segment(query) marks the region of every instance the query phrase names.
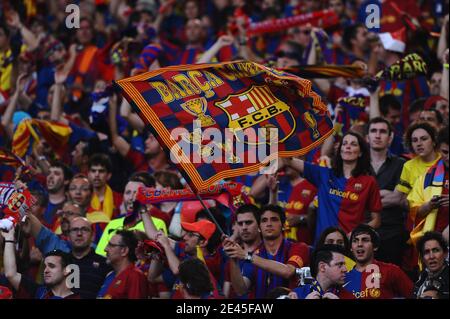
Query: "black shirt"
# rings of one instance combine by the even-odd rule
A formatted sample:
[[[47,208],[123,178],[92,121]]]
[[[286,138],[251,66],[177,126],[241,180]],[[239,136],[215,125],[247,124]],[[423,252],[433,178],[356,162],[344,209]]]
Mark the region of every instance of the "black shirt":
[[[84,299],[95,299],[104,281],[106,276],[112,269],[109,265],[106,264],[106,258],[95,253],[95,252],[92,248],[90,253],[80,259],[75,258],[71,253],[71,263],[76,265],[79,267],[80,275],[80,288],[73,288],[72,290],[80,295]]]
[[[386,190],[393,191],[398,183],[399,181],[405,160],[389,153],[386,159],[376,174],[372,166],[371,167],[372,173],[376,178],[380,190]],[[385,237],[391,234],[398,233],[398,228],[404,228],[405,215],[403,209],[399,206],[393,206],[388,208],[384,208],[381,212],[381,225],[377,230],[380,234],[380,236]]]
[[[449,299],[449,266],[446,262],[442,271],[435,275],[431,275],[426,269],[421,274],[419,280],[415,284],[414,291],[414,295],[416,298],[420,297],[423,291],[429,286],[434,286],[439,290],[441,294],[443,299]]]

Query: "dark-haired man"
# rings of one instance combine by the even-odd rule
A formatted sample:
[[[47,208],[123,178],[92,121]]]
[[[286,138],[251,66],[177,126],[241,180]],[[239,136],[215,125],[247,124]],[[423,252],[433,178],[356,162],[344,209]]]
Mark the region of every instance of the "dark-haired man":
[[[394,136],[391,124],[385,118],[377,117],[370,120],[367,127],[366,136],[370,150],[371,169],[373,174],[376,178],[380,190],[381,200],[383,207],[381,214],[381,224],[377,231],[379,233],[381,240],[380,248],[377,252],[377,258],[381,261],[388,262],[400,265],[403,252],[406,247],[406,239],[408,236],[404,226],[406,213],[394,198],[394,190],[399,181],[405,160],[389,153],[389,148]]]
[[[138,243],[137,239],[132,231],[118,230],[110,240],[105,250],[107,255],[107,262],[112,266],[113,270],[106,278],[104,283],[98,295],[98,298],[109,299],[146,299],[148,294],[147,289],[147,280],[145,276],[134,264],[137,259],[135,252]]]
[[[184,299],[203,299],[210,298],[213,290],[213,286],[210,275],[206,266],[202,261],[197,258],[190,258],[192,259],[187,259],[180,263],[179,270],[179,275],[180,281],[182,285],[182,290]]]
[[[351,244],[351,248],[356,264],[352,270],[346,274],[346,283],[343,285],[342,298],[370,299],[389,299],[398,297],[407,298],[412,297],[413,288],[413,284],[404,272],[397,266],[393,264],[385,263],[375,260],[374,256],[374,252],[378,249],[380,241],[379,236],[373,228],[365,224],[361,224],[353,230],[350,238]]]
[[[88,180],[92,183],[94,191],[90,204],[90,208],[94,211],[102,211],[110,219],[116,218],[120,213],[120,207],[122,200],[122,195],[113,191],[107,182],[111,179],[112,173],[112,163],[109,157],[105,154],[98,153],[91,156],[88,163],[89,170],[88,171]]]
[[[15,236],[14,227],[8,232],[0,232],[4,238],[4,246],[5,244],[3,259],[4,269],[5,275],[12,287],[17,292],[16,297],[21,298],[46,299],[79,299],[79,295],[74,293],[68,286],[69,280],[67,280],[70,272],[67,268],[69,264],[69,258],[66,253],[59,250],[48,252],[44,258],[44,268],[43,275],[44,285],[39,285],[21,274],[17,272],[15,245]]]
[[[236,219],[234,232],[231,239],[240,243],[245,253],[250,253],[252,254],[258,249],[262,242],[261,233],[258,224],[259,213],[259,208],[252,204],[244,204],[237,209],[235,213]],[[231,280],[230,269],[230,264],[228,261],[226,268],[225,280],[223,289],[225,297],[235,296],[234,291],[230,291]],[[239,268],[242,270],[246,260],[239,260]]]
[[[72,177],[72,173],[68,167],[61,162],[56,161],[50,164],[49,173],[46,180],[46,184],[49,196],[49,201],[46,210],[43,215],[43,220],[48,227],[52,228],[55,221],[56,214],[57,210],[61,209],[63,205],[66,200],[66,195],[65,191]]]
[[[94,237],[92,224],[84,217],[77,217],[73,216],[67,217],[68,220],[67,241],[60,237],[42,225],[36,217],[28,213],[26,223],[29,224],[31,234],[35,239],[36,247],[40,250],[43,255],[54,250],[60,250],[69,254],[70,262],[79,267],[79,287],[74,287],[74,291],[78,293],[84,299],[94,299],[103,283],[106,276],[109,272],[110,268],[106,263],[106,259],[102,256],[97,255],[91,245]]]
[[[290,295],[291,298],[304,299],[339,299],[339,289],[345,282],[345,278],[347,270],[345,263],[345,251],[341,246],[335,245],[324,245],[314,252],[311,262],[311,275],[315,278],[311,283],[307,283],[293,290],[294,294]]]
[[[295,243],[288,240],[283,237],[284,224],[286,220],[285,212],[281,207],[273,205],[267,205],[261,209],[261,214],[258,220],[259,227],[263,238],[263,243],[258,250],[253,253],[246,251],[237,244],[229,240],[225,240],[224,245],[224,249],[228,256],[233,259],[231,263],[231,276],[233,287],[237,294],[243,296],[249,293],[253,293],[255,298],[265,298],[268,292],[279,286],[293,286],[295,275],[297,269],[309,264],[309,247],[303,243]],[[240,271],[239,260],[243,260],[247,261],[242,272]]]

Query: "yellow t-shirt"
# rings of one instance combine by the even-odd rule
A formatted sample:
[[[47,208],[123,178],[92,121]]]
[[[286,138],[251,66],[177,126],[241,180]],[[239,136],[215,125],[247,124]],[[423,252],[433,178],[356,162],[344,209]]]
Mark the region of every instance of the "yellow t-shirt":
[[[411,191],[415,183],[418,178],[426,173],[428,169],[436,163],[440,158],[440,154],[434,161],[430,162],[425,162],[418,156],[408,161],[404,164],[403,168],[398,185],[396,186],[396,190],[405,194],[408,195]]]
[[[108,223],[98,244],[96,249],[96,253],[103,256],[106,256],[106,252],[104,251],[111,238],[115,234],[114,230],[123,229],[125,217],[121,217],[123,218],[118,218],[113,220]],[[167,235],[167,229],[164,221],[160,219],[155,217],[151,217],[154,224],[157,230],[162,230]],[[143,224],[142,220],[135,225],[127,230],[137,230],[145,232],[144,224]]]

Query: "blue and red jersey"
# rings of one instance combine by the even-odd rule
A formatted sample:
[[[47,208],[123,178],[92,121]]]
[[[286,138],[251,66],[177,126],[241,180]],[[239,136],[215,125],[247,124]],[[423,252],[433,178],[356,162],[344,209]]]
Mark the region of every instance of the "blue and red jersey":
[[[351,232],[357,225],[365,221],[365,212],[380,212],[382,208],[380,193],[376,180],[373,176],[363,175],[348,178],[342,177],[337,177],[334,173],[332,169],[305,162],[304,175],[307,180],[317,187],[318,191],[318,209],[315,238],[318,239],[323,230],[332,226],[339,226],[347,233]]]
[[[242,270],[242,275],[250,280],[252,284],[252,292],[249,293],[253,295],[258,299],[265,298],[270,291],[277,287],[292,287],[295,283],[293,282],[259,268],[250,263],[245,263]],[[306,244],[297,242],[292,242],[286,239],[283,239],[280,246],[275,254],[276,255],[271,255],[266,249],[264,245],[263,245],[254,253],[265,259],[272,260],[285,264],[290,264],[296,268],[300,268],[309,264],[309,248]]]
[[[414,285],[407,275],[397,266],[393,264],[380,262],[374,259],[373,263],[367,266],[365,272],[360,272],[354,268],[346,274],[346,282],[342,288],[342,297],[346,299],[381,299],[404,298],[410,298],[412,297]]]
[[[308,207],[313,200],[317,192],[317,189],[305,179],[293,186],[288,178],[280,180],[279,189],[279,204],[285,208],[287,214],[308,216]],[[290,236],[291,239],[308,244],[312,244],[312,235],[306,225],[300,225],[295,227],[295,238]],[[288,232],[292,229],[284,229]]]
[[[146,299],[148,295],[147,279],[143,273],[134,264],[130,264],[127,268],[117,275],[115,272],[111,272],[105,279],[104,283],[99,292],[97,297],[104,299]]]

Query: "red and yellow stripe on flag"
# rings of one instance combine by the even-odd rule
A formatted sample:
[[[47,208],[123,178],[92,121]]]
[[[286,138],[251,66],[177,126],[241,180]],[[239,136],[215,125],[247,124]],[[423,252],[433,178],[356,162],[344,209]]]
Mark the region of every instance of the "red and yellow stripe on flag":
[[[320,96],[311,90],[311,82],[291,74],[276,70],[252,62],[239,61],[215,64],[181,65],[164,68],[116,81],[116,85],[149,127],[194,190],[204,189],[222,179],[248,174],[257,171],[270,161],[279,157],[289,157],[303,155],[320,145],[333,132],[332,123],[326,107],[321,100]],[[194,121],[199,125],[205,134],[200,135],[194,134]],[[272,135],[261,129],[277,129],[277,134]],[[226,132],[231,132],[233,143],[227,143]],[[221,134],[210,137],[212,132]],[[259,153],[265,147],[267,151]]]
[[[55,122],[45,121],[34,119],[28,119],[20,122],[15,131],[13,136],[12,147],[12,152],[20,157],[24,157],[36,141],[39,142],[43,137],[46,141],[58,155],[62,155],[63,152],[73,130],[67,125]]]
[[[1,164],[15,168],[21,167],[22,166],[26,166],[25,162],[20,158],[6,149],[2,147],[0,147],[0,164]]]

